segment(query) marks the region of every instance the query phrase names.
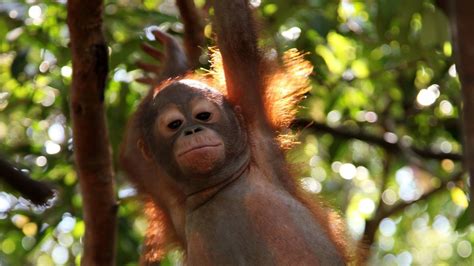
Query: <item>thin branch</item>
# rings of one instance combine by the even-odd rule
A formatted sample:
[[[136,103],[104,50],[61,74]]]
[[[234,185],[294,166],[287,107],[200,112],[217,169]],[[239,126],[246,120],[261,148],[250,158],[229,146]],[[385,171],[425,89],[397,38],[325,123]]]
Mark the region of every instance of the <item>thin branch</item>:
[[[461,180],[464,174],[464,171],[460,171],[452,176],[446,180],[442,181],[439,187],[435,188],[432,189],[426,192],[419,198],[413,201],[407,202],[402,202],[396,205],[389,209],[382,212],[380,217],[377,218],[377,220],[382,220],[383,218],[391,216],[401,211],[415,203],[425,200],[429,198],[435,194],[442,191],[446,188],[448,184],[452,182],[456,182]]]
[[[108,49],[102,31],[103,1],[99,0],[82,1],[78,0],[68,0],[67,5],[68,16],[67,21],[70,33],[73,71],[70,106],[73,130],[74,150],[75,159],[83,201],[84,220],[86,227],[84,243],[84,254],[82,260],[82,265],[116,265],[115,257],[116,220],[117,206],[115,195],[111,152],[106,122],[104,100],[105,85],[108,72]]]
[[[450,178],[442,182],[439,187],[434,188],[426,192],[420,197],[414,201],[406,202],[401,202],[394,206],[388,209],[388,205],[384,204],[382,200],[381,200],[373,218],[367,221],[365,230],[364,231],[364,236],[358,245],[363,246],[369,246],[373,243],[376,231],[378,228],[380,223],[384,218],[389,217],[401,211],[414,204],[424,200],[428,199],[439,192],[443,191],[447,187],[449,183],[458,181],[462,179],[464,172],[465,171],[461,171],[455,174]],[[365,254],[362,254],[365,259],[369,258],[369,253]]]
[[[184,36],[184,44],[189,64],[192,69],[199,67],[200,64],[199,59],[202,53],[202,48],[205,44],[204,31],[204,24],[202,20],[201,15],[199,11],[195,5],[194,0],[177,0],[176,3],[179,9],[182,20],[184,24],[185,31]]]
[[[356,139],[379,146],[392,153],[401,153],[403,152],[397,143],[388,142],[382,137],[360,131],[353,130],[343,127],[331,127],[325,124],[307,120],[297,120],[291,125],[295,129],[300,129],[309,130],[314,133],[328,133],[336,137],[348,139]],[[435,159],[439,160],[448,159],[455,161],[460,161],[464,158],[461,154],[453,153],[439,153],[431,151],[427,149],[422,149],[415,147],[406,147],[417,155],[426,159]]]
[[[432,174],[433,176],[436,171],[437,170],[432,169],[429,165],[425,164],[422,158],[411,149],[402,143],[400,142],[396,142],[402,153],[409,163],[411,165],[415,166]],[[396,134],[396,129],[395,124],[392,119],[386,119],[385,124],[388,131],[393,132]]]
[[[26,198],[30,200],[33,204],[38,205],[46,205],[48,200],[54,196],[54,191],[51,186],[45,183],[34,180],[24,173],[16,168],[4,159],[0,158],[0,179],[6,183],[10,186],[15,190],[19,192]]]
[[[369,259],[371,250],[365,247],[371,246],[374,242],[376,233],[379,226],[380,220],[371,219],[366,222],[366,224],[362,238],[358,244],[360,248],[358,249],[362,251],[360,255],[360,261],[363,262],[362,265],[365,265]],[[385,153],[385,158],[383,166],[383,170],[380,187],[381,192],[385,191],[388,182],[390,169],[391,165],[391,153]],[[383,212],[386,207],[384,203],[380,193],[379,203],[375,211],[374,217],[379,217]]]

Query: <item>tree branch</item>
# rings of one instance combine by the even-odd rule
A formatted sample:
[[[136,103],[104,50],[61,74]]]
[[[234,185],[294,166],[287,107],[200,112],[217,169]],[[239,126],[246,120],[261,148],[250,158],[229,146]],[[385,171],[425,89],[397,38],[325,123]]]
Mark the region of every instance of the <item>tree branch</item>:
[[[366,222],[366,226],[364,231],[364,235],[359,244],[361,246],[370,246],[373,244],[375,237],[377,231],[380,223],[384,218],[389,217],[418,202],[428,199],[435,194],[444,190],[450,182],[458,182],[462,177],[465,171],[461,171],[455,174],[450,178],[442,182],[439,187],[430,190],[426,192],[419,198],[413,201],[407,202],[401,202],[394,206],[390,208],[381,200],[373,218]],[[368,253],[366,254],[362,254],[365,260],[369,257]]]
[[[84,220],[86,227],[82,265],[115,265],[115,245],[117,204],[115,199],[111,152],[106,124],[104,101],[104,93],[108,69],[108,49],[103,37],[102,28],[103,2],[99,0],[82,1],[78,0],[69,0],[67,4],[68,16],[67,21],[70,33],[73,71],[70,106],[72,119],[75,160],[83,199]]]
[[[205,44],[204,31],[204,24],[201,18],[199,11],[195,5],[194,0],[177,0],[176,3],[180,12],[184,26],[185,31],[184,34],[184,44],[189,64],[192,69],[198,68],[200,64],[199,59],[202,52],[202,48]]]
[[[0,179],[2,180],[10,186],[15,190],[19,192],[26,198],[36,205],[46,205],[48,200],[54,196],[54,190],[48,184],[34,180],[24,173],[16,168],[5,160],[0,157]]]
[[[372,144],[379,146],[390,152],[395,153],[403,153],[398,143],[392,143],[388,142],[381,137],[371,134],[365,133],[361,131],[356,131],[343,127],[331,127],[325,124],[319,123],[314,121],[304,120],[297,120],[291,125],[295,129],[300,129],[309,130],[314,133],[318,134],[323,133],[328,133],[336,137],[348,139],[356,139]],[[463,157],[461,154],[453,153],[439,153],[431,151],[426,149],[422,149],[414,147],[409,147],[409,149],[417,155],[426,159],[435,159],[439,160],[448,159],[455,161],[461,161]]]
[[[375,239],[375,237],[380,221],[381,220],[375,221],[375,219],[367,220],[364,230],[363,235],[361,239],[358,244],[360,250],[362,251],[360,255],[360,261],[364,263],[361,264],[364,265],[369,261],[371,250],[365,247],[372,245]],[[382,178],[380,187],[380,191],[385,191],[388,182],[390,169],[391,165],[391,154],[386,152],[383,168]],[[380,195],[379,203],[375,211],[375,218],[383,211],[386,206],[383,202]]]
[[[380,216],[375,219],[380,222],[383,218],[391,216],[401,211],[415,203],[425,200],[437,193],[444,190],[447,187],[448,183],[455,182],[461,180],[464,173],[464,171],[460,171],[452,176],[451,178],[442,181],[439,187],[435,188],[432,189],[426,192],[419,198],[413,201],[407,202],[402,202],[398,204],[387,210],[387,209],[381,212]]]

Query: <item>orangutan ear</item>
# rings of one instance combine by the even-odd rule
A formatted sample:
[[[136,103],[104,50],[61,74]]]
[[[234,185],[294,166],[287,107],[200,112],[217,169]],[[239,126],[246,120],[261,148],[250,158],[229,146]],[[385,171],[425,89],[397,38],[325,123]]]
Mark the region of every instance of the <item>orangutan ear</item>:
[[[137,147],[141,152],[142,156],[148,161],[152,160],[152,154],[148,147],[145,144],[143,140],[143,139],[140,138],[137,142]]]

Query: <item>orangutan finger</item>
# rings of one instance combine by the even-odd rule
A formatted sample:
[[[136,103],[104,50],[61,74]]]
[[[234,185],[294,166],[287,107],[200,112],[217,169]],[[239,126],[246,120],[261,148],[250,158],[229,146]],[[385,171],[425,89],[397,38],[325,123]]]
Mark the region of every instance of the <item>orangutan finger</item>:
[[[157,60],[162,61],[164,57],[164,54],[160,51],[153,47],[145,43],[141,44],[141,46],[143,51]]]
[[[136,64],[137,67],[145,71],[145,72],[149,72],[157,74],[159,74],[161,70],[161,68],[155,64],[146,63],[142,61],[137,61]]]
[[[161,42],[165,45],[168,45],[174,41],[174,39],[169,34],[164,32],[160,30],[153,30],[152,33],[155,37],[155,38]]]
[[[154,85],[155,83],[154,79],[149,77],[141,77],[134,80],[140,83],[150,85]]]

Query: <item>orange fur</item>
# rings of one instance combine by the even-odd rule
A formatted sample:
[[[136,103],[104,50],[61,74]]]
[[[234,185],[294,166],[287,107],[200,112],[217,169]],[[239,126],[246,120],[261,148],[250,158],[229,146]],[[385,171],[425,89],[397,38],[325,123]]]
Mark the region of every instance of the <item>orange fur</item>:
[[[289,132],[288,127],[295,117],[297,110],[297,104],[310,89],[308,76],[312,73],[313,68],[311,64],[303,58],[304,54],[295,49],[291,49],[283,54],[281,66],[274,62],[267,62],[270,73],[265,76],[264,106],[267,118],[271,126],[278,134],[276,139],[283,150],[287,150],[295,144],[294,135]],[[282,181],[289,192],[309,209],[315,218],[324,228],[341,253],[345,254],[347,261],[350,261],[343,224],[339,216],[311,197],[298,186],[296,181],[288,174]],[[145,259],[149,261],[159,261],[169,251],[170,243],[169,233],[164,232],[165,226],[162,221],[165,220],[164,213],[150,200],[146,205],[146,214],[150,223],[147,232],[147,238],[145,244],[147,248]],[[177,78],[166,80],[154,89],[154,95],[174,81],[181,79],[192,79],[204,82],[213,87],[224,95],[227,95],[225,78],[221,54],[213,47],[211,57],[211,68],[207,73],[191,72]]]
[[[309,77],[313,70],[311,63],[303,58],[305,54],[295,49],[290,49],[283,54],[282,59],[282,64],[278,66],[276,62],[266,62],[267,69],[273,69],[265,77],[266,84],[263,99],[267,118],[270,124],[278,133],[277,140],[283,150],[288,150],[296,143],[294,134],[289,133],[288,128],[297,113],[297,105],[303,98],[305,94],[310,90]],[[227,95],[225,78],[221,54],[216,48],[211,48],[211,69],[208,73],[207,78],[207,82],[225,95]],[[195,78],[199,75],[194,74],[191,78]]]
[[[304,96],[310,89],[309,76],[312,72],[313,68],[310,62],[304,59],[305,54],[300,52],[295,49],[290,49],[283,54],[282,60],[282,64],[277,66],[275,62],[267,62],[268,66],[267,69],[273,69],[265,78],[264,106],[267,118],[270,124],[278,133],[276,140],[283,150],[288,150],[296,143],[294,134],[289,131],[288,127],[296,116],[298,103],[302,100]],[[321,223],[326,230],[329,236],[339,249],[346,257],[347,261],[353,261],[346,239],[345,227],[342,220],[339,215],[323,205],[320,201],[315,199],[299,187],[293,177],[289,175],[282,181],[291,194],[310,209],[317,221]],[[225,79],[221,55],[217,49],[212,49],[211,62],[211,69],[210,73],[214,84],[225,94]]]
[[[308,77],[312,72],[313,68],[310,62],[304,59],[304,54],[294,49],[290,49],[283,54],[282,61],[282,65],[277,67],[271,67],[277,63],[269,62],[269,68],[274,70],[265,77],[266,81],[266,89],[264,93],[264,103],[267,117],[272,127],[277,130],[282,130],[287,128],[296,115],[297,108],[297,104],[309,90],[310,86]],[[213,85],[226,96],[227,92],[225,90],[225,77],[223,67],[222,59],[221,55],[217,49],[211,49],[211,69],[209,72]]]
[[[148,263],[161,261],[166,255],[170,251],[176,248],[183,248],[183,245],[177,237],[175,232],[169,220],[168,214],[149,197],[144,197],[143,201],[144,203],[144,213],[148,221],[148,225],[146,230],[143,250],[140,265],[148,265]]]
[[[272,73],[266,77],[267,82],[264,100],[264,103],[269,121],[274,128],[278,130],[286,129],[294,118],[297,110],[297,104],[310,89],[308,76],[312,73],[313,68],[310,62],[305,60],[303,54],[294,49],[290,49],[283,54],[283,64]]]
[[[145,204],[144,211],[149,223],[146,232],[146,236],[145,243],[146,250],[144,258],[147,261],[158,261],[162,259],[166,253],[167,249],[166,246],[169,240],[166,236],[167,232],[165,232],[166,228],[163,224],[164,219],[164,215],[163,211],[154,204],[151,199],[147,199],[149,200],[145,200]]]
[[[290,133],[288,127],[296,116],[298,103],[302,100],[304,96],[310,89],[309,76],[312,72],[313,68],[310,62],[304,59],[305,54],[300,52],[295,49],[290,49],[283,54],[282,60],[282,64],[277,66],[275,62],[267,62],[267,69],[273,69],[265,78],[264,105],[267,118],[270,124],[278,133],[276,140],[283,150],[288,150],[296,143],[294,134]],[[325,207],[321,202],[311,197],[297,185],[295,180],[291,175],[281,180],[292,195],[309,208],[318,222],[325,228],[329,236],[339,249],[346,257],[346,261],[353,261],[350,255],[349,247],[347,245],[345,227],[342,220],[338,214]],[[225,95],[225,79],[221,55],[217,49],[211,49],[212,53],[211,58],[211,62],[210,79],[217,88]]]

